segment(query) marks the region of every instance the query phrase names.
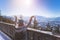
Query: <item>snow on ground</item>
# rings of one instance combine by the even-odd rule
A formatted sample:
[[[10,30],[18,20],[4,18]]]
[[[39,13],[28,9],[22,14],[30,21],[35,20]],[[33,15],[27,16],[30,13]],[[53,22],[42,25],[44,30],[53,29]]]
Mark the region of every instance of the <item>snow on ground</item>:
[[[11,40],[7,35],[0,31],[0,40]]]
[[[0,34],[0,40],[6,40],[4,39],[3,38]]]

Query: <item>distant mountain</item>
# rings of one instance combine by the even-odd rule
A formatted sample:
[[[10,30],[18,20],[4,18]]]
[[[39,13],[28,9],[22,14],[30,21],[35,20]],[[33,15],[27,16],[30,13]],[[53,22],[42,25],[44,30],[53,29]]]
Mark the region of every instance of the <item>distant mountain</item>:
[[[53,20],[57,21],[60,21],[60,17],[58,17]]]
[[[37,20],[42,22],[46,21],[44,22],[51,21],[60,21],[60,17],[51,18],[47,18],[42,16],[36,16]]]
[[[37,21],[40,22],[44,22],[55,21],[60,21],[60,17],[51,18],[47,18],[42,16],[37,16],[36,14]],[[30,19],[30,17],[26,17],[23,19],[28,20]]]
[[[39,23],[40,22],[47,22],[49,20],[45,17],[41,16],[36,16],[36,17]]]
[[[36,18],[38,22],[44,22],[55,21],[59,22],[60,21],[60,17],[50,18],[48,18],[41,16],[36,15]],[[27,16],[23,18],[24,20],[24,21],[28,22],[30,18],[31,17]],[[10,16],[3,16],[4,18],[8,18],[9,19],[14,20],[14,18]]]

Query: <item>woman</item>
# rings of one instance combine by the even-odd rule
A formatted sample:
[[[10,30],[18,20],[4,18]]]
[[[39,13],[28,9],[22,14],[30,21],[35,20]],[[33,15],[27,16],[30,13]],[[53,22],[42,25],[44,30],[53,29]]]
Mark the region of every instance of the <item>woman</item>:
[[[26,26],[24,25],[24,21],[21,16],[20,19],[17,19],[17,16],[16,18],[16,24],[18,24],[18,26],[15,31],[16,31],[15,39],[20,40],[27,40],[27,39],[26,35],[27,37],[26,33],[27,35],[26,30]]]

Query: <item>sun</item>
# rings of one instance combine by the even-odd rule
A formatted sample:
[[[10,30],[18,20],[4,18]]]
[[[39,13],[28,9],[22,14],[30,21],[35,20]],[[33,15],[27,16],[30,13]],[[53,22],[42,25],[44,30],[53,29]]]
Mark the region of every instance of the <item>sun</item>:
[[[31,0],[26,0],[26,4],[28,5],[31,4]]]
[[[26,6],[30,6],[31,5],[33,1],[31,0],[25,0],[25,4]]]

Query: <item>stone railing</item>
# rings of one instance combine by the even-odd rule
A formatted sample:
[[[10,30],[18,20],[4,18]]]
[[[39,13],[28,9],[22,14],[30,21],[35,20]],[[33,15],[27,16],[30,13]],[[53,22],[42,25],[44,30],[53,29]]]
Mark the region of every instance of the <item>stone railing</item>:
[[[25,31],[23,34],[20,32],[20,29],[15,29],[15,27],[14,24],[9,24],[9,23],[0,22],[0,30],[7,34],[8,36],[12,38],[12,40],[60,40],[60,36],[59,35],[53,35],[52,32],[48,32],[48,31],[41,31],[41,30],[33,29],[33,28],[27,28],[27,31]],[[23,39],[25,37],[26,39]],[[25,33],[26,32],[26,34]],[[24,34],[24,35],[23,34]],[[22,39],[21,38],[22,38]]]
[[[0,22],[0,30],[9,36],[9,37],[14,38],[15,34],[15,28],[14,24],[4,23],[5,22]]]
[[[60,40],[60,35],[53,35],[52,32],[44,31],[39,30],[31,28],[27,28],[27,40]]]
[[[24,33],[20,31],[20,28],[15,28],[15,26],[16,25],[3,22],[0,22],[0,30],[10,37],[12,40],[26,40],[25,37],[28,38],[24,35],[27,35],[25,34],[26,30]]]

